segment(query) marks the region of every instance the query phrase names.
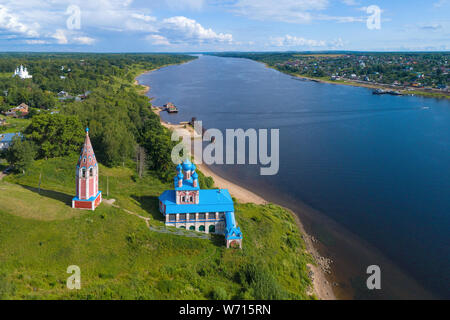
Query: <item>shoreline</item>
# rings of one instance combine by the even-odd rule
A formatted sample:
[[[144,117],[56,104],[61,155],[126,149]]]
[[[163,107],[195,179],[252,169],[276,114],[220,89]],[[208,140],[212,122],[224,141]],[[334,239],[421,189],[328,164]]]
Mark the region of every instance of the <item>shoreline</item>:
[[[210,168],[206,166],[209,175],[215,178],[219,178],[245,189],[259,198],[287,209],[293,215],[304,240],[308,247],[308,251],[314,258],[318,265],[317,274],[321,274],[327,287],[331,289],[335,297],[342,299],[365,299],[369,298],[382,299],[388,297],[396,299],[424,299],[433,298],[434,294],[427,290],[422,285],[400,266],[396,265],[392,260],[359,236],[339,225],[333,220],[295,198],[284,197],[270,192],[271,185],[267,190],[256,185],[241,180],[237,177],[213,166]],[[355,285],[354,281],[361,281],[365,276],[365,268],[375,262],[382,264],[387,280],[383,291],[378,293],[365,290],[365,280],[362,288],[359,283]],[[333,259],[332,273],[320,268],[331,262],[320,256],[314,256],[313,248],[322,255]],[[173,124],[165,122],[160,118],[161,123],[166,127],[173,128],[190,129],[191,127],[181,122],[181,124]],[[330,299],[326,295],[316,293],[316,296],[322,299]],[[314,281],[314,288],[316,292],[319,285]],[[159,114],[160,109],[152,110]],[[246,202],[239,199],[238,197],[239,202]],[[309,236],[314,235],[317,239]]]
[[[313,294],[320,300],[338,300],[331,284],[333,282],[332,273],[330,265],[331,260],[320,255],[319,250],[314,245],[314,237],[307,233],[298,215],[292,210],[280,204],[267,201],[264,198],[250,190],[239,185],[214,172],[210,167],[203,163],[200,164],[195,161],[194,162],[202,173],[213,178],[215,187],[223,189],[228,189],[231,195],[240,203],[253,203],[259,205],[265,205],[272,203],[281,207],[291,214],[295,222],[306,247],[306,251],[310,254],[317,265],[309,264],[307,266],[310,271],[310,276],[312,283],[312,289],[308,294]],[[191,139],[196,139],[193,128],[189,125],[168,123],[163,120],[160,115],[161,110],[157,108],[152,108],[152,111],[159,116],[161,125],[172,131],[176,129],[181,130],[180,135],[183,136],[185,135],[191,137]]]
[[[153,69],[145,70],[139,70],[134,78],[134,80],[133,84],[142,88],[139,90],[138,88],[140,94],[145,95],[150,91],[151,87],[147,85],[141,84],[139,82],[137,78],[144,74],[158,70],[169,66],[181,64],[188,63],[198,58],[194,58],[194,59],[187,61],[179,63],[172,63],[163,65]]]
[[[150,87],[150,86],[139,84],[138,80],[136,79],[137,77],[134,80],[134,84],[141,87],[142,89],[141,94],[144,95],[149,92],[151,88]],[[148,71],[147,71],[143,73],[149,72],[152,70]]]
[[[306,247],[306,251],[313,257],[316,265],[310,264],[307,265],[310,271],[310,276],[312,284],[312,291],[307,293],[313,294],[320,300],[338,300],[331,284],[334,279],[330,278],[332,270],[329,264],[331,260],[321,256],[318,250],[314,245],[314,237],[307,233],[298,215],[292,210],[280,204],[274,203],[289,212],[294,219],[295,222]],[[257,194],[225,178],[214,172],[204,163],[200,164],[196,163],[202,173],[213,178],[215,186],[219,188],[228,189],[231,195],[241,203],[253,203],[259,205],[265,205],[271,203]],[[151,110],[157,114],[162,125],[170,130],[178,129],[182,129],[186,130],[188,135],[195,138],[194,129],[189,125],[171,124],[164,121],[160,116],[161,109],[150,106]],[[145,95],[150,91],[151,87],[147,85],[140,84],[137,78],[142,75],[159,69],[166,66],[164,66],[151,70],[146,70],[138,74],[134,79],[134,84],[144,88],[141,94]]]
[[[319,83],[323,83],[337,85],[343,85],[355,87],[360,87],[370,89],[389,89],[398,91],[404,96],[417,96],[429,98],[444,99],[450,99],[450,93],[446,94],[441,92],[429,92],[420,90],[417,88],[411,88],[412,90],[398,88],[388,84],[370,83],[358,82],[346,79],[347,80],[335,80],[335,81],[305,76],[293,73],[285,72],[277,69],[276,67],[268,65],[267,63],[260,61],[253,60],[253,61],[264,64],[268,68],[275,70],[282,73],[296,78],[315,82]]]

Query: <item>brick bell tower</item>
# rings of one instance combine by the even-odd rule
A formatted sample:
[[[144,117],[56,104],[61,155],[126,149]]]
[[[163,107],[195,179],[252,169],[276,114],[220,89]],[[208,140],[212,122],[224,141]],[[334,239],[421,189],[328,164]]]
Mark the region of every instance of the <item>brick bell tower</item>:
[[[94,210],[101,203],[102,199],[101,191],[98,190],[98,166],[89,136],[89,129],[86,127],[86,138],[76,168],[76,196],[72,200],[72,208]]]

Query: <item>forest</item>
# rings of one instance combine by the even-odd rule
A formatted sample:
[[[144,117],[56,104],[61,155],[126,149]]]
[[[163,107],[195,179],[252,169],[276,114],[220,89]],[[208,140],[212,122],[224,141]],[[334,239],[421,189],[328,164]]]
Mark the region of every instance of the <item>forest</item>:
[[[78,152],[83,141],[85,127],[89,127],[92,141],[95,146],[97,158],[106,166],[122,165],[135,159],[137,145],[142,146],[146,151],[146,168],[157,171],[163,177],[168,176],[171,165],[170,152],[172,144],[168,131],[160,125],[159,117],[151,111],[151,103],[147,97],[140,94],[138,86],[133,84],[134,79],[139,73],[166,65],[189,61],[195,57],[182,55],[134,54],[18,54],[0,54],[0,71],[3,76],[0,80],[0,87],[3,94],[0,98],[3,110],[22,103],[28,104],[32,109],[28,117],[30,122],[24,133],[26,144],[17,141],[17,147],[11,148],[9,158],[23,164],[16,171],[23,171],[32,158],[40,159],[64,156]],[[60,90],[74,95],[90,91],[89,96],[82,101],[58,101],[57,94]],[[32,76],[30,80],[11,76],[18,65],[25,65]],[[33,143],[35,148],[30,148],[29,143]],[[22,157],[29,161],[18,161]],[[64,79],[59,77],[65,75]]]

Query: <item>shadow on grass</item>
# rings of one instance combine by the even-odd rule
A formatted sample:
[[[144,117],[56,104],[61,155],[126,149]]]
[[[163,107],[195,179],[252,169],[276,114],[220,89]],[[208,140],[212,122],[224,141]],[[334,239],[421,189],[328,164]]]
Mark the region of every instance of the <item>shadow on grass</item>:
[[[64,193],[51,190],[42,189],[41,187],[40,192],[38,188],[27,186],[28,185],[18,184],[21,186],[26,189],[39,194],[39,195],[53,199],[60,201],[69,206],[73,205],[72,204],[72,201],[73,195],[69,195]]]
[[[155,196],[140,196],[132,195],[131,197],[139,203],[140,207],[150,214],[154,220],[160,221],[164,221],[164,217],[163,216],[159,211],[159,201],[157,197]]]
[[[4,171],[3,170],[7,169],[8,167],[7,163],[1,163],[1,159],[0,162],[0,173]]]
[[[223,247],[225,243],[225,240],[224,235],[216,234],[211,234],[211,241],[215,246],[219,247]]]

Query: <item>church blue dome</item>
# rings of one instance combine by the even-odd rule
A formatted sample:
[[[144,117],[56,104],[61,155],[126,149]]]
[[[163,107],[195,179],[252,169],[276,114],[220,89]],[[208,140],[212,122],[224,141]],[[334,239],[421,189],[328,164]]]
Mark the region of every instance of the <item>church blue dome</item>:
[[[185,159],[182,164],[184,170],[187,171],[191,170],[192,164],[190,160],[186,159]]]

